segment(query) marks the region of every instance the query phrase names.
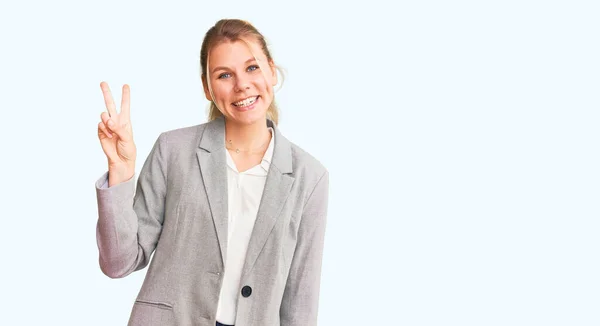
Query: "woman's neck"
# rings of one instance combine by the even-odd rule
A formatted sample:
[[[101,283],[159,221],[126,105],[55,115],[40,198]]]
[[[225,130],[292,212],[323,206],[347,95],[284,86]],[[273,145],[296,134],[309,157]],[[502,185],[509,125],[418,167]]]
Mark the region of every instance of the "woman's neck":
[[[250,125],[240,125],[225,121],[225,132],[226,142],[231,142],[232,146],[241,150],[247,151],[248,150],[255,150],[265,144],[270,139],[271,135],[268,129],[265,119]]]

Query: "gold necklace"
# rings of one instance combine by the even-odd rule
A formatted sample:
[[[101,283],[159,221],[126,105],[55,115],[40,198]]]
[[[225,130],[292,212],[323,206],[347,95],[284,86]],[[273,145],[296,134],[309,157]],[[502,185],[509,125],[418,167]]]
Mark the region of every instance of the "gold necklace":
[[[266,143],[270,141],[270,139],[269,139],[266,141],[261,145],[254,151],[248,150],[241,150],[238,148],[229,147],[228,148],[227,143],[225,147],[229,150],[233,150],[238,154],[241,152],[252,154],[257,154],[262,152],[258,150],[259,149],[263,148],[263,147]],[[230,140],[228,141],[229,145],[233,146],[232,144],[232,140]]]

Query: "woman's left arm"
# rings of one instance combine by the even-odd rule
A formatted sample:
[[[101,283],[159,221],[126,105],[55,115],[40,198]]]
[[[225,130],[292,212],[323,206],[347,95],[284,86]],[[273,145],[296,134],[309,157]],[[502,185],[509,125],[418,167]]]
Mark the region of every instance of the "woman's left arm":
[[[298,232],[296,246],[283,296],[280,312],[280,326],[310,326],[317,325],[322,259],[328,203],[329,179],[329,173],[325,171],[310,194],[303,210]]]

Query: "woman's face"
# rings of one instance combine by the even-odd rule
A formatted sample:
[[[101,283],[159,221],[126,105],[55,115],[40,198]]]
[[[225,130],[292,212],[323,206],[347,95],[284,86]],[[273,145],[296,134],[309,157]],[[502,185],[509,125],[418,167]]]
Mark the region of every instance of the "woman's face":
[[[247,43],[243,41],[223,42],[212,48],[209,53],[208,62],[207,78],[210,78],[211,94],[207,83],[204,83],[205,96],[209,101],[213,100],[228,122],[247,125],[262,121],[266,118],[266,112],[273,99],[273,87],[277,82],[277,75],[274,66],[267,59],[257,42],[247,40]],[[255,60],[253,53],[259,61]]]

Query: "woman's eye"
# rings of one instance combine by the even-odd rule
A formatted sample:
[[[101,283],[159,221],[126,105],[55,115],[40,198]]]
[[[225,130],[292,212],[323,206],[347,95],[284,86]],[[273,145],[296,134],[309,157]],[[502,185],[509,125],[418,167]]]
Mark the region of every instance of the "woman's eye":
[[[218,79],[227,78],[225,77],[231,75],[228,73],[224,73],[220,75],[219,74]]]
[[[253,71],[259,69],[259,66],[257,65],[252,65],[248,67],[249,72],[250,71]]]

